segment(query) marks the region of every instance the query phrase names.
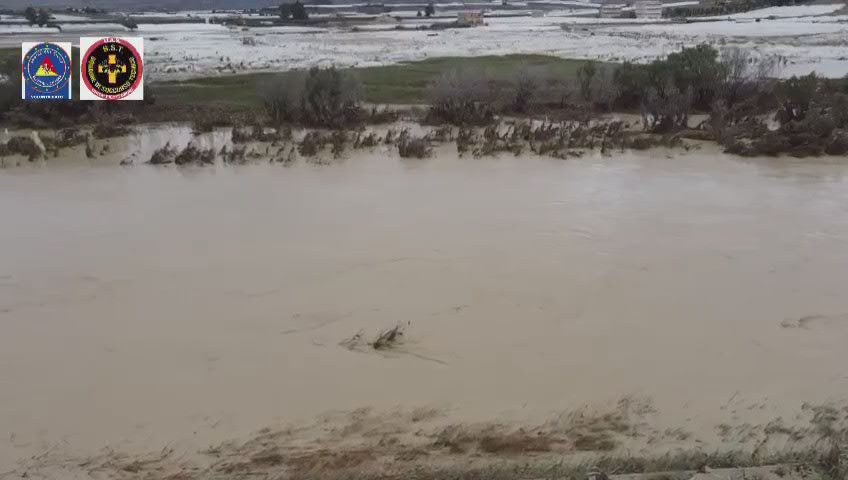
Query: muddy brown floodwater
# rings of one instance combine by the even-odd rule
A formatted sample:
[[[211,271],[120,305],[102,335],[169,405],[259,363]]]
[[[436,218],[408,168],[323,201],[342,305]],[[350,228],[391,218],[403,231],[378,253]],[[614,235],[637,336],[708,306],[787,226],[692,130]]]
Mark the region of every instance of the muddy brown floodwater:
[[[704,446],[721,442],[716,425],[792,420],[805,404],[838,402],[848,397],[848,164],[837,161],[740,160],[712,152],[619,154],[562,161],[534,157],[487,159],[459,158],[448,148],[435,159],[404,161],[377,149],[329,166],[295,165],[288,168],[265,164],[201,169],[68,165],[0,171],[0,465],[11,471],[20,460],[61,450],[82,455],[105,448],[144,452],[168,447],[194,451],[271,426],[331,420],[332,412],[393,412],[430,410],[441,424],[491,422],[535,425],[574,409],[602,409],[636,397],[651,405],[643,411],[658,430],[681,428]],[[402,344],[385,352],[339,345],[359,332],[364,339],[399,324],[406,328]]]

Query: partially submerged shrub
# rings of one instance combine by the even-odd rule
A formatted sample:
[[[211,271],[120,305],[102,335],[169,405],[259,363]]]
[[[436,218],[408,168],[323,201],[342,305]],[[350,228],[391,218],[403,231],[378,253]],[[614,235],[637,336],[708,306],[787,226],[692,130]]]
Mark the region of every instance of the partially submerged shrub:
[[[87,138],[86,134],[82,133],[77,128],[67,128],[59,131],[54,137],[54,143],[56,148],[62,148],[75,146],[85,143]]]
[[[229,126],[233,124],[232,116],[222,112],[218,112],[216,113],[197,116],[192,122],[192,133],[195,135],[212,132],[216,128]]]
[[[342,130],[334,130],[330,136],[331,152],[335,158],[340,158],[346,147],[348,140],[348,136],[346,132]]]
[[[279,138],[279,133],[275,131],[266,132],[263,126],[257,123],[256,123],[246,127],[238,126],[233,126],[231,133],[231,139],[233,143],[245,143],[253,141],[260,142],[273,142]],[[282,128],[280,132],[284,131]]]
[[[383,143],[387,145],[390,145],[395,143],[397,139],[398,133],[395,129],[391,128],[389,128],[384,139]]]
[[[645,130],[654,133],[667,133],[688,128],[688,121],[692,103],[692,90],[681,91],[673,85],[661,90],[651,89],[643,99],[641,110],[643,126]]]
[[[718,140],[727,153],[749,156],[774,156],[785,154],[797,157],[819,156],[824,154],[841,155],[848,153],[848,125],[840,118],[840,113],[828,105],[838,104],[833,98],[826,96],[820,98],[817,95],[801,115],[797,109],[790,115],[784,109],[779,114],[782,119],[792,117],[797,119],[783,122],[774,130],[769,129],[761,119],[754,118],[723,128]]]
[[[424,158],[429,157],[432,151],[429,141],[426,137],[412,137],[406,129],[401,134],[397,143],[399,155],[403,158]]]
[[[367,341],[364,335],[361,331],[352,336],[341,341],[340,345],[351,350],[359,350],[366,346],[374,350],[384,351],[389,350],[397,346],[402,342],[405,332],[405,326],[400,324],[390,328],[379,332],[377,336],[371,341]]]
[[[285,152],[286,147],[284,146],[279,148],[277,155],[270,161],[277,163],[279,163],[285,166],[289,166],[293,164],[296,160],[297,156],[296,150],[296,146],[292,145],[289,149],[287,155]]]
[[[162,147],[154,151],[148,163],[152,165],[161,165],[170,164],[174,163],[177,153],[176,149],[171,146],[169,142]]]
[[[832,136],[829,144],[825,148],[825,153],[829,155],[844,155],[848,154],[848,131],[839,131]]]
[[[368,112],[366,119],[365,119],[368,124],[378,124],[391,123],[397,121],[400,117],[399,112],[393,109],[387,108],[379,108],[375,106]]]
[[[476,140],[475,133],[473,129],[464,127],[459,127],[456,138],[457,152],[460,157],[469,150],[475,144]]]
[[[734,124],[727,121],[725,112],[718,106],[713,115],[713,121],[721,142],[727,152],[749,156],[786,154],[798,157],[817,156],[825,154],[836,155],[848,154],[848,96],[829,80],[823,80],[812,74],[802,77],[795,77],[776,83],[773,88],[777,104],[775,118],[779,124],[775,130],[769,129],[761,118],[749,118],[745,121]]]
[[[404,334],[404,329],[401,325],[397,325],[394,327],[380,332],[373,342],[370,344],[373,349],[378,350],[385,350],[390,349],[397,345],[401,341]]]
[[[357,149],[362,148],[369,148],[377,146],[381,143],[381,138],[374,132],[370,132],[367,134],[363,134],[363,132],[358,132],[354,140],[353,144],[353,148]]]
[[[0,156],[6,156],[18,154],[25,156],[31,161],[34,160],[42,154],[42,150],[35,140],[29,137],[23,136],[14,136],[8,140],[8,142],[4,144],[0,144]]]
[[[477,157],[489,155],[493,155],[499,152],[510,152],[517,156],[523,151],[524,143],[516,132],[522,127],[519,126],[517,129],[515,125],[508,127],[505,133],[499,133],[500,125],[490,125],[484,129],[481,142],[473,151],[474,156]]]
[[[98,139],[103,139],[124,136],[128,135],[130,132],[129,128],[119,123],[112,121],[105,121],[97,124],[92,131],[93,136]]]
[[[219,153],[222,159],[225,164],[241,164],[247,162],[247,146],[235,147],[235,145],[232,149],[228,149],[225,145]]]
[[[453,140],[453,127],[450,125],[444,125],[429,132],[426,136],[427,139],[436,142],[447,142]]]
[[[189,143],[174,159],[174,164],[179,165],[195,164],[198,165],[212,165],[215,161],[215,153],[214,149],[200,149]]]
[[[500,123],[487,126],[482,131],[467,127],[458,128],[455,140],[460,157],[470,151],[477,157],[506,152],[519,155],[527,148],[539,155],[563,158],[583,156],[581,150],[599,149],[602,154],[613,148],[625,148],[627,144],[623,121],[609,121],[585,122],[577,121],[532,123],[524,121],[504,125]]]
[[[320,132],[308,132],[301,141],[298,146],[298,151],[300,155],[307,157],[315,156],[323,146],[325,141]]]

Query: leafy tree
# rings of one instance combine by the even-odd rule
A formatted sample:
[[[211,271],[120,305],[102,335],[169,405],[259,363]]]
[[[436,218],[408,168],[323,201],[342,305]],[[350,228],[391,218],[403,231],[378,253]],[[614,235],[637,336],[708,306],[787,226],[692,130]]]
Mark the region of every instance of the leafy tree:
[[[50,15],[48,11],[44,9],[39,9],[36,18],[36,22],[41,28],[48,24],[50,19]]]
[[[652,88],[660,100],[667,97],[667,92],[672,86],[672,79],[671,70],[668,63],[663,60],[656,60],[644,67],[644,88]]]
[[[308,20],[308,13],[307,13],[303,3],[298,0],[291,5],[291,11],[293,20]]]
[[[430,1],[425,8],[424,13],[426,17],[430,17],[434,15],[435,15],[435,9],[434,4]]]
[[[626,61],[613,72],[613,81],[619,93],[616,103],[619,108],[630,109],[638,106],[647,83],[646,69],[642,66]]]
[[[520,68],[513,82],[515,89],[512,100],[512,109],[517,112],[526,112],[531,102],[534,93],[538,88],[538,75],[530,71],[526,68]]]
[[[595,61],[589,60],[579,67],[577,71],[577,76],[581,95],[585,101],[591,101],[591,89],[597,70]]]
[[[38,19],[38,13],[34,7],[30,6],[25,9],[24,15],[30,25],[36,24]]]
[[[297,20],[308,20],[308,15],[304,5],[299,0],[292,3],[284,3],[280,5],[280,17],[284,20],[292,19]]]
[[[696,108],[708,109],[715,95],[718,82],[722,77],[722,67],[718,60],[718,51],[707,44],[700,44],[692,48],[685,48],[681,51],[668,55],[666,62],[669,68],[669,72],[675,85],[679,91],[684,92],[691,88],[693,96],[693,104]]]

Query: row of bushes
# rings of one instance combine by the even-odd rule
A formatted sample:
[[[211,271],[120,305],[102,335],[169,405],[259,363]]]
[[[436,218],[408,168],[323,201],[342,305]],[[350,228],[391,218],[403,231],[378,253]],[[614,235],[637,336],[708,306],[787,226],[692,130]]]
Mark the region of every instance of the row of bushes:
[[[676,18],[684,18],[700,16],[712,16],[725,15],[778,6],[786,6],[809,3],[812,0],[742,0],[742,1],[719,3],[707,5],[682,6],[663,9],[662,13],[663,17]]]
[[[547,113],[553,109],[568,110],[578,115],[602,111],[642,111],[645,115],[648,130],[665,131],[686,127],[691,111],[709,112],[714,101],[721,100],[733,106],[773,73],[775,62],[756,58],[740,50],[728,50],[721,55],[712,47],[704,44],[671,54],[665,58],[643,65],[627,62],[616,66],[589,61],[581,65],[572,77],[557,76],[544,69],[521,69],[511,78],[498,77],[483,71],[454,71],[442,75],[431,87],[430,119],[435,122],[445,122],[457,124],[481,124],[490,122],[497,113]]]
[[[704,43],[643,65],[626,62],[616,67],[589,61],[580,66],[573,79],[556,79],[543,71],[523,70],[509,80],[477,71],[450,72],[441,76],[431,88],[431,102],[427,117],[430,122],[462,125],[491,123],[498,114],[550,114],[555,108],[576,118],[586,118],[604,111],[640,112],[644,131],[663,135],[689,129],[692,113],[709,114],[708,121],[696,126],[703,131],[703,137],[717,139],[728,152],[746,155],[774,155],[784,153],[799,156],[848,153],[848,79],[823,79],[814,74],[782,80],[775,80],[776,60],[756,56],[745,50],[731,49],[720,52]]]
[[[728,152],[747,156],[789,154],[794,156],[841,155],[848,154],[848,80],[835,80],[819,78],[814,74],[801,77],[793,77],[784,81],[767,83],[731,108],[721,102],[714,105],[710,118],[711,126],[719,141]],[[777,127],[770,126],[770,119],[777,121]]]

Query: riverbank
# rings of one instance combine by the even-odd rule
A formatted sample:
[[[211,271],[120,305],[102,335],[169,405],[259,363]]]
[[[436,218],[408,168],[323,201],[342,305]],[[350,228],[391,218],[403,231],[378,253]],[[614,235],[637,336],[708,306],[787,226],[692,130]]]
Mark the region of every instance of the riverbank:
[[[659,153],[714,148],[693,132],[690,138],[685,131],[675,135],[648,135],[641,132],[638,116],[611,115],[589,122],[507,119],[482,127],[429,126],[416,119],[390,111],[387,116],[400,118],[387,123],[353,129],[328,130],[300,128],[266,129],[257,124],[250,126],[200,128],[197,123],[181,123],[85,128],[71,128],[59,130],[12,130],[0,134],[0,168],[9,169],[83,164],[104,165],[174,165],[180,167],[212,167],[225,165],[270,163],[288,166],[297,163],[324,165],[338,164],[368,153],[397,155],[403,158],[424,160],[453,155],[471,158],[532,155],[563,160],[598,155],[606,157],[629,150],[651,150]]]
[[[447,129],[458,126],[460,139],[469,129],[485,127],[481,151],[516,151],[524,141],[537,153],[548,152],[562,158],[565,149],[647,148],[654,145],[675,146],[681,137],[716,142],[727,152],[751,157],[759,155],[809,157],[848,154],[848,82],[818,77],[814,74],[782,80],[771,77],[778,59],[752,57],[750,51],[736,49],[720,52],[705,43],[693,48],[687,48],[645,65],[570,61],[541,56],[484,57],[475,59],[445,58],[398,66],[358,69],[320,69],[240,76],[217,76],[195,81],[169,83],[149,88],[144,101],[96,105],[81,102],[51,105],[16,101],[14,83],[4,84],[3,120],[13,126],[56,130],[92,125],[95,133],[121,129],[137,123],[192,121],[197,132],[230,125],[235,132],[247,129],[264,138],[266,129],[275,130],[276,140],[288,140],[284,132],[303,127],[330,131],[323,142],[343,142],[355,131],[400,120]],[[639,122],[611,122],[606,119],[631,115],[639,112]],[[498,131],[503,123],[532,125],[506,132]],[[540,140],[557,142],[537,149],[531,144]],[[544,132],[532,131],[539,118],[546,127]],[[587,142],[583,132],[593,132]]]

